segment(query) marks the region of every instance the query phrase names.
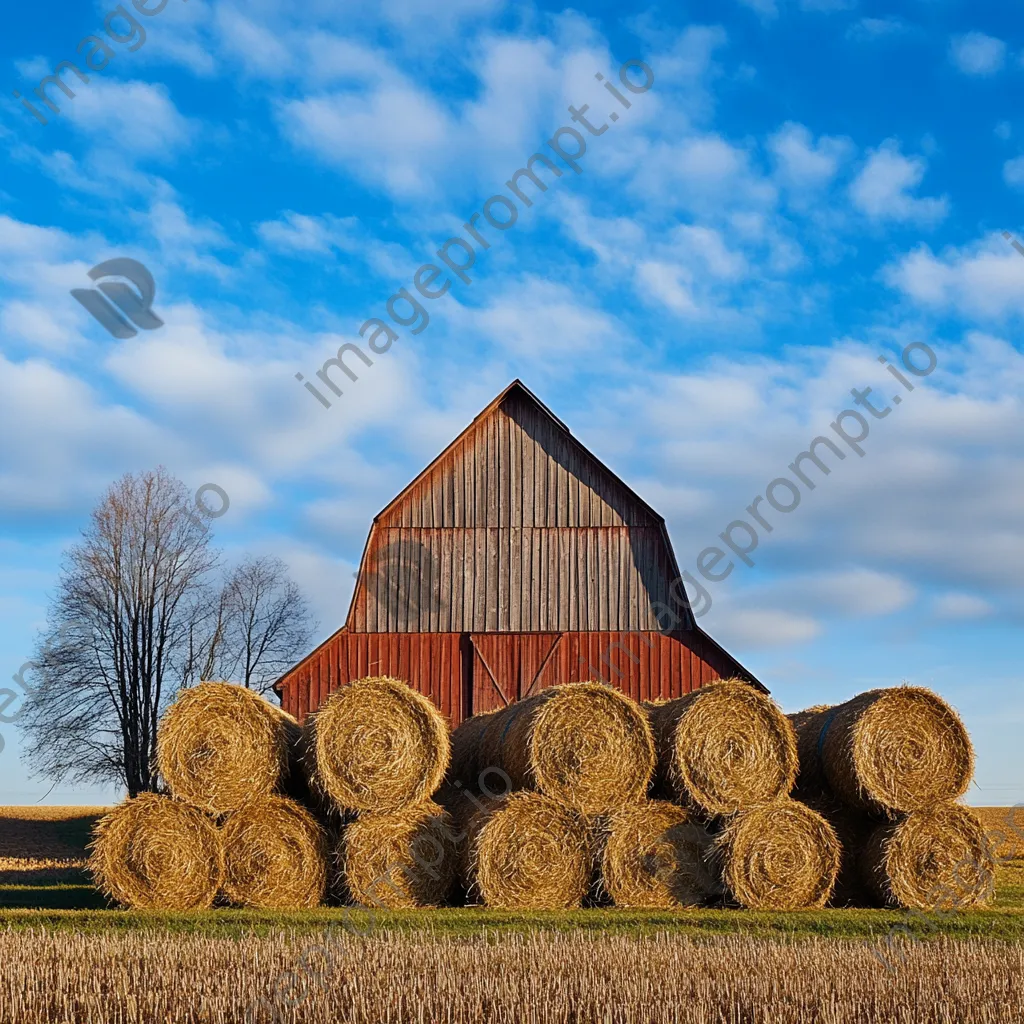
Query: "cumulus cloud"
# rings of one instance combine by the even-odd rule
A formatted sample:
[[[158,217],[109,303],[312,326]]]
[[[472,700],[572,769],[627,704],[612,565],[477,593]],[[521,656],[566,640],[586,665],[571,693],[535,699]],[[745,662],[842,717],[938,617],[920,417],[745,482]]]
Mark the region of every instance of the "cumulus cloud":
[[[934,311],[952,310],[972,318],[998,319],[1011,315],[1024,315],[1024,260],[1000,234],[993,234],[964,247],[947,247],[937,254],[928,245],[922,244],[883,269],[883,279],[916,304]]]
[[[920,225],[932,225],[943,219],[948,212],[949,205],[947,197],[917,197],[912,194],[922,182],[928,167],[923,158],[910,158],[903,156],[897,140],[888,140],[877,149],[870,151],[867,161],[850,187],[850,197],[855,208],[872,220],[879,222],[911,222]]]
[[[768,147],[775,161],[779,179],[791,188],[816,190],[826,186],[835,178],[841,166],[850,157],[854,146],[849,139],[824,136],[815,141],[809,129],[797,123],[788,122],[769,138]]]
[[[964,74],[975,76],[989,76],[999,71],[1004,65],[1006,53],[1006,44],[1001,40],[976,30],[965,34],[955,36],[951,39],[949,52],[952,63]]]

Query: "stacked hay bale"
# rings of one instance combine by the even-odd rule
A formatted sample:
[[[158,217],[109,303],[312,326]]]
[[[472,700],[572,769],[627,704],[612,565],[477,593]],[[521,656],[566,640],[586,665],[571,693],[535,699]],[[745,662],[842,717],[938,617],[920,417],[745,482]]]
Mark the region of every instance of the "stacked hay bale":
[[[181,693],[162,718],[157,735],[157,764],[169,794],[144,794],[119,806],[99,823],[93,843],[91,865],[101,889],[126,906],[185,909],[209,907],[218,895],[238,905],[272,908],[317,905],[324,896],[327,852],[324,831],[313,815],[285,792],[302,789],[295,754],[300,729],[294,719],[250,690],[230,683],[205,682]]]
[[[453,765],[443,797],[468,837],[460,866],[470,896],[488,905],[507,908],[578,907],[593,891],[595,867],[599,865],[604,895],[622,906],[664,906],[701,902],[708,893],[702,857],[708,838],[683,809],[646,799],[655,764],[653,737],[645,713],[629,696],[598,683],[580,682],[553,687],[501,710],[469,719],[455,731]]]
[[[869,691],[835,707],[818,706],[790,717],[797,734],[800,763],[797,796],[809,806],[819,809],[834,823],[843,845],[842,881],[833,902],[840,904],[875,903],[917,909],[964,908],[982,904],[991,898],[995,864],[979,818],[956,801],[967,791],[973,773],[974,755],[969,736],[955,711],[934,693],[921,687],[902,686]]]
[[[453,889],[456,860],[456,839],[450,813],[431,799],[442,783],[450,761],[450,737],[447,723],[431,701],[402,682],[385,676],[353,681],[331,695],[309,719],[301,732],[302,757],[313,793],[321,804],[335,809],[343,824],[335,850],[339,895],[358,904],[396,908],[444,905]]]
[[[683,806],[715,832],[714,861],[724,894],[731,902],[753,909],[797,909],[823,906],[831,894],[839,871],[840,847],[834,830],[821,815],[790,798],[799,765],[796,738],[791,724],[771,699],[742,680],[730,679],[712,683],[676,700],[647,705],[659,753],[656,790]]]

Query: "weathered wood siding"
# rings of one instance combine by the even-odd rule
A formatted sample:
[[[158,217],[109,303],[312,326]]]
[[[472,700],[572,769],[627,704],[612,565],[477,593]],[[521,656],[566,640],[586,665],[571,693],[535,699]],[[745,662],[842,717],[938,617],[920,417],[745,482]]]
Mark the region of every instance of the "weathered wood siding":
[[[494,410],[482,417],[375,521],[363,560],[347,624],[352,632],[426,632],[659,630],[658,607],[673,607],[684,624],[690,617],[662,520],[533,400],[514,388]]]

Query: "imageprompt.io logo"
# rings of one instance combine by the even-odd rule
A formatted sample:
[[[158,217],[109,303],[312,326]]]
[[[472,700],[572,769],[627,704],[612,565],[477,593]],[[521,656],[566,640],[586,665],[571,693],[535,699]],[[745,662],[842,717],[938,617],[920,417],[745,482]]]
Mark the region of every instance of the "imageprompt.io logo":
[[[151,309],[155,294],[155,282],[149,271],[138,261],[128,258],[115,258],[97,265],[87,273],[92,280],[99,282],[96,289],[72,289],[71,294],[114,338],[125,339],[137,336],[137,328],[151,331],[165,324]],[[120,281],[106,281],[101,279],[119,277],[131,282],[134,288]]]

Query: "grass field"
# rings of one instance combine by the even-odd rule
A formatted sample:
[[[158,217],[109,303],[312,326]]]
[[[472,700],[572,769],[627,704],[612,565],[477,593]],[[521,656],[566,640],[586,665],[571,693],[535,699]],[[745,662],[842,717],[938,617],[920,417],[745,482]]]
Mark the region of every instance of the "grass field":
[[[1009,861],[998,872],[995,904],[983,911],[941,915],[879,910],[832,910],[784,913],[719,910],[639,911],[612,909],[521,913],[473,908],[395,912],[326,908],[288,913],[221,909],[210,912],[154,913],[109,909],[84,870],[85,843],[99,809],[0,809],[0,953],[8,967],[0,977],[0,1022],[107,1021],[129,1024],[296,1021],[401,1024],[408,1022],[637,1022],[689,1024],[919,1024],[1020,1024],[1024,1019],[1024,839],[1009,832],[1006,809],[983,811],[987,828],[1014,837],[996,848]],[[1014,821],[1024,834],[1024,808]]]

